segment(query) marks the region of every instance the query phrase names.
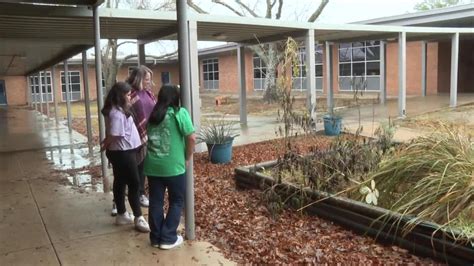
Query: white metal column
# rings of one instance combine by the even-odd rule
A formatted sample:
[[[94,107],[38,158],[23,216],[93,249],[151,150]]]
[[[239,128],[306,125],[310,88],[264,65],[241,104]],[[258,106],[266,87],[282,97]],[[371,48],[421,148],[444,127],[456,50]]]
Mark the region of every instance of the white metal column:
[[[316,116],[316,84],[315,61],[315,33],[314,29],[309,29],[306,34],[305,42],[306,62],[306,68],[307,72],[306,75],[307,105],[307,109],[309,113],[312,120],[311,126],[315,129],[316,121],[317,117]]]
[[[458,81],[458,77],[459,45],[459,33],[455,33],[452,37],[451,42],[451,73],[450,78],[451,76],[450,89],[450,107],[456,107],[457,105],[457,101]]]
[[[398,91],[399,89],[398,97],[399,117],[406,117],[406,32],[400,32],[398,42],[398,70],[399,78]]]
[[[50,72],[51,70],[51,83],[53,99],[55,116],[55,121],[57,125],[59,122],[59,118],[58,99],[56,91],[57,87],[55,71],[55,66],[52,66]]]
[[[181,97],[184,107],[192,113],[191,80],[191,75],[190,68],[198,68],[198,65],[190,65],[189,28],[188,24],[187,5],[186,0],[176,0],[178,24],[178,41],[179,63],[180,77]],[[186,198],[185,207],[185,235],[187,239],[192,240],[195,238],[194,206],[194,188],[193,165],[192,157],[186,171],[186,193],[185,200]]]
[[[31,85],[30,76],[26,76],[27,82],[27,89],[26,87],[27,96],[26,94],[27,98],[28,106],[31,107],[32,107],[33,103],[32,104],[33,95],[32,97]]]
[[[40,94],[40,114],[43,115],[43,87],[41,75],[41,71],[37,72],[38,79],[38,83]]]
[[[105,137],[105,124],[104,117],[101,113],[101,108],[102,110],[104,100],[103,96],[102,83],[102,65],[101,61],[100,32],[100,19],[98,10],[98,6],[94,6],[93,9],[94,31],[95,58],[96,81],[97,101],[98,114],[99,126],[99,140],[103,141]],[[103,184],[104,192],[109,192],[111,188],[111,183],[108,177],[107,172],[107,160],[105,154],[105,152],[101,152],[101,167],[103,180]]]
[[[35,74],[32,75],[33,80],[33,84],[32,82],[33,88],[33,93],[32,95],[34,106],[35,111],[38,111],[37,96],[37,92],[36,87],[38,84],[37,85],[37,80],[35,76]]]
[[[386,53],[386,45],[385,41],[380,41],[380,79],[379,83],[380,95],[380,103],[385,105],[387,96],[386,95],[386,59],[385,61]]]
[[[43,71],[43,75],[45,82],[45,84],[43,85],[46,89],[46,111],[47,117],[49,120],[50,116],[50,111],[49,98],[48,87],[47,78],[47,74],[46,70]]]
[[[422,41],[421,44],[421,85],[422,95],[424,98],[427,94],[427,43],[426,41]]]
[[[92,138],[93,138],[92,134],[91,117],[90,106],[89,85],[88,72],[87,55],[87,51],[82,51],[83,77],[84,99],[85,109],[86,121],[87,133],[89,150],[92,151]]]
[[[146,61],[145,46],[145,44],[142,44],[138,42],[137,41],[138,58],[138,65],[145,65]]]
[[[190,82],[191,96],[191,114],[194,127],[197,132],[200,127],[201,111],[200,113],[201,103],[199,91],[199,64],[197,43],[198,39],[197,32],[197,25],[196,21],[190,20],[188,22],[189,44],[188,42],[189,50],[189,69],[191,76]]]
[[[245,53],[245,47],[240,45],[237,49],[238,74],[239,84],[239,92],[240,114],[240,122],[243,126],[247,124],[247,103],[246,84],[246,80]]]
[[[68,126],[69,132],[72,132],[72,127],[71,100],[71,93],[69,81],[68,64],[67,60],[65,60],[63,61],[64,67],[64,75],[65,83],[64,81],[65,86],[66,100],[67,112],[67,116]]]
[[[329,42],[325,42],[326,70],[326,78],[327,104],[327,108],[329,113],[333,113],[334,109],[334,101],[333,97],[334,93],[333,82],[333,72],[332,51],[332,46]]]

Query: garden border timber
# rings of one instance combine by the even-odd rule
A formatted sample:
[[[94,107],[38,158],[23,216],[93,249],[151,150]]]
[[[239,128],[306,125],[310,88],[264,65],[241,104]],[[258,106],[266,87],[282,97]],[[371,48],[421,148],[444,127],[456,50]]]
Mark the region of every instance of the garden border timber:
[[[335,222],[349,229],[375,237],[377,241],[384,243],[395,244],[410,251],[411,253],[422,256],[435,258],[446,263],[456,265],[472,265],[474,261],[474,248],[469,246],[469,243],[457,243],[450,235],[438,229],[441,227],[437,224],[425,221],[420,223],[410,232],[403,237],[401,231],[394,227],[392,223],[399,223],[398,228],[403,227],[410,218],[404,217],[398,222],[400,215],[379,207],[373,206],[360,202],[337,196],[333,196],[328,193],[306,189],[302,190],[310,197],[311,201],[321,200],[321,201],[311,205],[303,210],[310,215],[315,215]],[[276,165],[277,161],[270,161],[244,167],[236,167],[234,176],[237,189],[263,189],[275,185],[276,181],[272,178],[256,171],[259,169],[268,168]],[[286,198],[301,189],[289,183],[282,183],[279,190]],[[391,215],[387,224],[377,218],[387,214]]]

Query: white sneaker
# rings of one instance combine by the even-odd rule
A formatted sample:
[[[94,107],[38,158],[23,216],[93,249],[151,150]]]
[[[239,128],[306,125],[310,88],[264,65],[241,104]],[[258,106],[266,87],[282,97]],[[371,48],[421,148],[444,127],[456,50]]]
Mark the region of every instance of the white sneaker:
[[[117,211],[116,205],[117,204],[113,203],[111,212],[111,216],[116,216],[118,212]]]
[[[139,199],[140,203],[142,207],[148,207],[149,205],[149,201],[147,197],[145,196],[147,195],[141,195]]]
[[[123,213],[125,214],[118,214],[116,217],[116,223],[117,225],[121,225],[132,224],[134,220],[134,216],[133,215],[128,213],[128,212]]]
[[[135,227],[138,231],[146,233],[151,231],[150,230],[149,226],[147,222],[143,216],[139,216],[141,217],[136,217],[134,221],[135,225]]]
[[[173,244],[162,244],[160,245],[160,249],[162,249],[167,250],[172,249],[179,246],[183,243],[183,237],[179,235],[178,234],[176,242]]]

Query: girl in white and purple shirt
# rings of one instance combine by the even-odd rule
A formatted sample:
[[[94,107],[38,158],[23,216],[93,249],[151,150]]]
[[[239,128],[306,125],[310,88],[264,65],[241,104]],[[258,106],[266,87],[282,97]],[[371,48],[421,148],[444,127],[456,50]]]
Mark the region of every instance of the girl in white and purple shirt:
[[[101,145],[101,149],[106,151],[106,155],[112,165],[114,178],[113,187],[114,200],[117,207],[118,214],[116,218],[116,224],[121,225],[134,223],[137,230],[143,232],[150,232],[148,223],[142,215],[139,199],[139,175],[137,165],[137,151],[142,144],[130,110],[130,98],[131,86],[124,82],[117,82],[110,90],[105,100],[104,106],[101,111],[105,118],[106,128],[106,136]],[[127,185],[128,187],[128,199],[133,212],[133,216],[126,211],[125,202],[125,191]]]

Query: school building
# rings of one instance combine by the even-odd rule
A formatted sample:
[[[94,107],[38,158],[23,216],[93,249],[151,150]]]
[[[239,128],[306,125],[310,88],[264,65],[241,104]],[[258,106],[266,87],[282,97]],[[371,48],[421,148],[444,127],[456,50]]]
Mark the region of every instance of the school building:
[[[397,38],[388,38],[381,40],[372,40],[337,43],[331,42],[329,48],[324,47],[326,43],[315,44],[315,65],[316,89],[318,97],[326,95],[328,69],[327,59],[331,58],[331,78],[335,94],[351,93],[357,85],[353,80],[360,79],[364,80],[362,90],[386,98],[394,98],[398,96],[399,69],[398,42]],[[410,40],[406,46],[406,96],[415,96],[446,93],[450,92],[451,72],[452,40],[450,35],[438,35],[432,39]],[[239,88],[237,44],[230,43],[221,46],[199,50],[199,75],[200,93],[206,92],[220,94],[239,94]],[[474,4],[469,4],[447,8],[358,22],[356,24],[411,26],[450,27],[474,29]],[[39,102],[40,96],[37,76],[0,76],[0,105],[27,105],[29,100]],[[474,40],[470,38],[459,39],[457,93],[474,93]],[[250,48],[246,48],[244,57],[247,95],[260,95],[263,91],[267,69],[264,63]],[[177,57],[166,60],[154,60],[147,57],[146,65],[154,71],[155,93],[163,83],[179,83],[179,69]],[[43,101],[53,101],[51,85],[53,76],[57,87],[55,98],[62,102],[66,101],[63,64],[59,64],[41,73],[43,88]],[[69,59],[68,64],[70,94],[73,101],[84,99],[84,73],[81,59]],[[301,66],[298,75],[292,77],[294,90],[303,91],[307,90],[306,73],[306,54],[303,40],[299,49]],[[91,100],[96,98],[95,72],[93,60],[90,60],[87,74]],[[118,72],[117,80],[124,80],[127,76],[130,68],[138,64],[136,59],[122,65]],[[28,96],[28,89],[33,93]]]

